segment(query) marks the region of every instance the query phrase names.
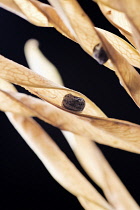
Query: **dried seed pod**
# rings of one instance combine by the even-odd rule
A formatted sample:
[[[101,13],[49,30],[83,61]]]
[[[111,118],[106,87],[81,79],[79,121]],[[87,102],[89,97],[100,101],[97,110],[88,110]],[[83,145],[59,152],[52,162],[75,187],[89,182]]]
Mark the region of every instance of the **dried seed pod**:
[[[83,110],[85,107],[85,100],[82,98],[75,96],[71,94],[66,94],[68,95],[65,95],[63,99],[62,104],[66,109],[73,111],[79,112],[83,111]]]
[[[103,48],[101,43],[100,43],[96,45],[93,50],[93,56],[96,61],[100,64],[102,64],[100,65],[104,64],[106,61],[107,63],[108,57],[104,49]]]

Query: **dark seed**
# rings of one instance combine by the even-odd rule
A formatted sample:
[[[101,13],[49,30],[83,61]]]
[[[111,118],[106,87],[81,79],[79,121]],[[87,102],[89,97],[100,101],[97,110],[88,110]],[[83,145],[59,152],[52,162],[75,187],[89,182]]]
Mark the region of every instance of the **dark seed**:
[[[71,95],[73,94],[68,94],[66,95],[65,95],[63,99],[62,104],[66,109],[73,111],[79,112],[83,111],[83,110],[85,107],[85,100],[82,98],[75,96]]]
[[[96,45],[93,50],[93,56],[96,61],[100,64],[102,64],[100,65],[104,64],[106,61],[107,63],[108,57],[106,53],[101,44],[102,43],[100,43]]]

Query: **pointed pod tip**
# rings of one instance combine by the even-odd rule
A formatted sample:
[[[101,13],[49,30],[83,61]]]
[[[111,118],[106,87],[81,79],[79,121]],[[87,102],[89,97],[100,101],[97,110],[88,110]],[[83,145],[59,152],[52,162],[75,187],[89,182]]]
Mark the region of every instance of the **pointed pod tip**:
[[[30,45],[28,44],[38,47],[39,45],[39,41],[35,39],[30,39],[26,41],[25,45]]]

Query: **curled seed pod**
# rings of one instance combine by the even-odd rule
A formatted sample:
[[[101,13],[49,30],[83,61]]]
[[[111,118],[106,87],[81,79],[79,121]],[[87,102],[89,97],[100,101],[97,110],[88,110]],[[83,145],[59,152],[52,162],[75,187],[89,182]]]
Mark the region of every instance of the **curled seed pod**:
[[[79,112],[83,111],[83,110],[85,107],[85,100],[82,98],[75,96],[71,94],[66,94],[68,95],[65,95],[63,99],[62,104],[66,109],[73,111]]]
[[[103,48],[101,43],[100,43],[96,45],[93,50],[93,57],[98,63],[102,65],[102,63],[103,65],[106,61],[107,63],[108,57],[104,49]]]

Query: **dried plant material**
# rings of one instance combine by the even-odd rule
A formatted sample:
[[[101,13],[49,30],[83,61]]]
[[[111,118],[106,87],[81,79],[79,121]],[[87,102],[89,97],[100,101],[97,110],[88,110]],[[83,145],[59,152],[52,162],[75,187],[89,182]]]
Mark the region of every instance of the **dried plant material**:
[[[75,41],[76,41],[73,35],[71,34],[69,29],[63,22],[57,14],[55,10],[55,9],[48,5],[44,4],[41,3],[34,0],[25,0],[20,4],[19,0],[16,0],[21,8],[23,3],[23,5],[27,6],[25,8],[28,6],[28,9],[24,9],[26,13],[27,12],[28,14],[28,10],[29,10],[29,15],[27,14],[25,15],[30,17],[34,23],[35,25],[36,17],[34,17],[35,12],[32,12],[32,6],[34,9],[34,7],[43,15],[47,18],[49,22],[49,26],[53,26],[64,35]],[[75,25],[72,27],[76,27],[74,29],[79,31],[80,32],[77,32],[79,35],[83,33],[84,34],[80,36],[87,36],[86,40],[85,38],[80,37],[82,38],[79,39],[83,40],[83,45],[84,43],[85,47],[89,46],[87,52],[91,55],[93,55],[94,44],[90,44],[95,42],[95,31],[93,25],[86,16],[85,23],[86,25],[86,30],[83,26],[83,21],[81,21],[82,23],[82,25],[79,30]],[[129,53],[124,53],[127,58],[133,66],[139,67],[139,62],[137,58],[138,56],[138,54],[136,50],[127,44],[127,46],[125,45],[123,40],[122,39],[122,44],[127,47],[125,52],[129,51],[132,52],[133,52],[134,61],[131,55],[130,56],[128,55]],[[121,39],[114,35],[114,37],[110,35],[107,34],[110,34],[106,32],[107,37],[109,40],[118,51],[122,53],[122,51],[124,51],[123,47],[120,47],[123,45],[118,45],[118,42],[121,42]],[[109,61],[104,65],[113,70],[114,70],[114,68]],[[41,22],[37,24],[42,27]],[[86,43],[87,41],[91,43],[88,44]],[[98,44],[100,43],[98,37]],[[79,11],[82,12],[82,9]],[[88,29],[87,28],[88,26],[90,28]],[[30,5],[29,7],[28,5],[29,3]],[[85,16],[81,17],[84,18]],[[86,41],[85,43],[84,38]],[[27,3],[26,5],[26,1],[27,1]],[[37,18],[39,16],[38,14]],[[46,25],[45,25],[43,26],[48,26]],[[78,40],[77,40],[78,42],[80,41]],[[80,30],[85,30],[83,31]],[[96,36],[97,38],[97,33]],[[31,15],[32,13],[32,17]],[[87,33],[88,30],[88,34]],[[117,41],[117,45],[116,43]],[[128,51],[127,49],[128,47]],[[90,54],[89,52],[90,50]],[[131,56],[131,60],[130,58]]]
[[[54,8],[49,5],[41,3],[41,2],[34,0],[0,0],[0,6],[5,9],[16,14],[17,15],[27,20],[33,24],[37,26],[46,27],[53,27],[57,29],[60,33],[76,42],[75,38],[65,25],[57,13]]]
[[[48,26],[48,20],[46,16],[36,7],[28,0],[13,0],[17,5],[30,22],[38,26],[46,26],[44,27]]]
[[[52,175],[63,187],[76,196],[85,209],[94,210],[114,209],[118,210],[123,209],[133,209],[138,210],[139,208],[119,179],[113,171],[97,147],[88,139],[91,139],[103,144],[133,152],[140,153],[140,126],[129,122],[107,118],[105,114],[92,102],[82,94],[70,89],[64,88],[61,80],[56,73],[56,68],[47,61],[48,68],[53,69],[55,78],[62,85],[58,85],[49,80],[52,76],[45,74],[45,70],[46,62],[40,53],[41,59],[35,69],[35,72],[39,73],[39,68],[43,66],[40,72],[42,76],[39,75],[20,65],[13,62],[1,56],[0,59],[0,77],[23,87],[48,102],[46,102],[23,94],[17,93],[15,88],[9,83],[0,78],[0,110],[13,113],[6,113],[10,120],[21,135],[38,156]],[[129,63],[137,67],[140,67],[140,62],[139,55],[136,50],[117,37],[100,29],[95,28],[87,16],[75,0],[49,0],[55,6],[56,10],[52,7],[33,0],[14,0],[16,4],[10,0],[6,0],[6,4],[18,13],[25,14],[29,21],[38,26],[52,26],[66,36],[79,43],[86,52],[93,56],[94,50],[94,56],[99,63],[104,64],[115,71],[121,83],[139,107],[140,104],[139,95],[140,82],[139,75]],[[52,140],[35,121],[27,116],[35,116],[59,128],[68,131],[62,131],[82,165],[91,177],[103,190],[107,198],[111,205],[102,197],[80,173],[61,151]],[[129,20],[132,28],[132,33],[135,38],[137,47],[140,47],[139,29],[139,25],[138,21],[132,20],[134,16],[128,13],[136,9],[137,0],[134,0],[135,4],[133,8],[124,9],[124,3],[128,3],[128,0],[124,0],[120,3],[115,0],[111,4],[109,0],[100,0],[105,3],[108,2],[119,11],[124,12]],[[100,53],[95,56],[95,46],[101,46],[96,50]],[[30,50],[30,46],[26,53],[36,50],[37,48]],[[4,5],[3,0],[1,0],[0,5]],[[131,32],[128,35],[131,41]],[[76,100],[81,101],[78,105]],[[33,60],[30,57],[29,62]],[[123,34],[127,33],[126,29]],[[119,54],[123,54],[125,58]],[[129,61],[132,57],[133,61]],[[37,56],[35,51],[34,56]]]
[[[132,34],[127,33],[123,30],[119,29],[120,33],[124,36],[125,36],[128,41],[135,47],[136,47],[136,45],[132,36]]]
[[[84,209],[89,210],[96,210],[94,209],[98,210],[102,210],[104,209],[100,206],[98,206],[90,202],[82,197],[79,196],[78,199],[81,204],[82,205]]]
[[[27,62],[30,68],[35,72],[50,80],[51,80],[56,83],[62,85],[60,84],[64,85],[63,84],[62,80],[55,66],[40,52],[39,48],[39,44],[37,40],[31,39],[32,40],[28,40],[25,45],[24,50]]]
[[[92,56],[93,50],[93,49],[96,45],[100,43],[100,40],[95,31],[92,23],[86,14],[82,9],[76,0],[67,0],[69,1],[61,0],[49,0],[49,1],[54,7],[58,13],[61,18],[64,22],[69,30],[73,32],[77,41],[80,45],[86,52]]]
[[[139,68],[140,68],[140,55],[134,47],[133,47],[125,41],[119,37],[112,33],[111,33],[108,31],[98,28],[95,29],[100,32],[103,36],[107,38],[107,39],[110,43],[120,54],[124,56],[131,65],[136,67]]]
[[[114,1],[108,0],[92,0],[97,3],[101,3],[111,8],[116,10],[121,11],[121,6],[118,2],[117,0],[112,0]]]
[[[76,41],[75,36],[72,31],[69,30],[66,26],[63,19],[60,18],[56,11],[52,6],[45,4],[42,3],[35,0],[30,0],[31,3],[39,9],[42,13],[43,14],[48,18],[48,25],[49,27],[53,27],[62,34],[67,37],[73,40],[74,41]]]
[[[57,29],[60,33],[76,42],[75,38],[65,25],[57,13],[54,8],[49,5],[41,3],[41,2],[34,0],[0,0],[0,6],[5,9],[10,11],[23,18],[27,20],[33,24],[37,26],[46,27],[53,27]]]
[[[94,27],[90,20],[81,8],[78,3],[74,0],[65,1],[63,0],[55,1],[57,0],[50,0],[49,2],[55,7],[57,11],[61,18],[65,18],[63,17],[65,16],[67,20],[75,32],[77,41],[86,52],[92,56],[94,47],[98,44],[102,42],[101,41],[99,37],[96,32],[97,32]],[[109,68],[115,70],[114,66],[113,66],[110,61],[111,60],[107,61],[105,65]],[[66,25],[68,28],[70,31],[69,25]]]
[[[96,120],[97,124],[96,125],[96,129],[97,127],[98,126],[100,127],[99,131],[104,130],[104,132],[103,133],[107,131],[107,133],[109,132],[108,129],[108,128],[112,130],[111,131],[112,132],[108,134],[110,135],[108,137],[108,135],[107,134],[105,138],[105,136],[98,133],[98,128],[97,131],[95,128],[95,130],[93,129],[94,130],[95,134],[94,138],[97,139],[95,140],[101,142],[108,141],[108,139],[109,137],[110,136],[111,140],[110,138],[111,141],[116,143],[116,140],[121,139],[123,139],[123,141],[127,141],[128,143],[128,141],[127,137],[129,136],[129,139],[133,139],[131,141],[131,145],[133,140],[133,144],[136,148],[139,144],[139,126],[134,126],[134,130],[133,131],[135,132],[133,132],[129,135],[129,123],[123,123],[123,121],[114,121],[113,119],[113,123],[109,121],[108,122],[109,127],[107,126],[106,128],[106,125],[107,121],[107,120],[102,119],[101,122],[102,127],[103,125],[105,126],[104,128],[101,127],[99,121],[101,120],[97,119]],[[115,129],[114,132],[110,127],[111,124]],[[121,128],[121,132],[123,133],[118,132],[118,128]],[[124,124],[123,128],[122,125],[122,124]],[[94,118],[94,122],[95,124],[95,120]],[[128,129],[125,128],[128,127]],[[131,126],[133,125],[132,123]],[[124,134],[123,132],[124,129]],[[37,95],[39,95],[38,93]],[[113,133],[113,137],[112,135]],[[115,133],[115,137],[114,135]],[[10,67],[11,69],[11,66]],[[9,74],[8,75],[9,77]],[[99,125],[98,124],[99,122]],[[105,128],[105,131],[104,129]],[[135,141],[137,142],[134,142]],[[96,132],[95,131],[96,130]]]
[[[19,114],[23,113],[21,114],[24,116],[35,116],[34,112],[33,112],[24,106],[20,101],[16,100],[16,98],[14,98],[10,95],[11,94],[5,91],[1,90],[0,91],[0,110],[5,112],[9,111],[7,112],[13,112]]]
[[[18,93],[15,87],[10,83],[0,78],[0,110],[6,112],[11,112],[16,114],[20,114],[20,115],[28,117],[29,116],[36,116],[37,114],[36,115],[37,108],[35,109],[36,106],[34,106],[34,109],[29,106],[24,104],[24,100],[25,102],[27,99],[27,104],[30,103],[33,107],[34,102],[34,98],[36,104],[38,101],[38,109],[39,107],[39,102],[42,102],[41,100],[31,97],[24,94]]]
[[[97,32],[100,34],[100,38],[101,38],[103,43],[106,48],[107,53],[108,51],[109,57],[110,57],[113,64],[116,69],[116,74],[118,77],[122,86],[124,87],[127,92],[131,97],[137,105],[139,108],[140,106],[140,76],[138,72],[128,63],[126,59],[117,52],[110,44],[101,33]]]
[[[26,43],[25,48],[25,54],[27,55],[26,58],[28,62],[29,66],[30,64],[34,70],[39,74],[41,74],[43,70],[44,74],[44,78],[47,74],[47,78],[50,79],[49,77],[49,73],[52,81],[52,78],[59,78],[55,80],[56,83],[64,85],[63,84],[58,73],[53,73],[56,72],[56,68],[54,67],[51,68],[50,66],[50,62],[47,63],[46,58],[42,55],[38,49],[38,42],[35,40],[30,40]],[[125,41],[119,37],[105,30],[95,27],[97,31],[101,32],[108,40],[116,50],[122,54],[127,60],[130,64],[138,68],[140,68],[140,56],[136,49],[129,44]],[[109,68],[112,68],[112,70],[115,70],[113,66],[111,65],[110,64]],[[41,65],[41,69],[40,67]],[[46,75],[45,73],[46,71]],[[47,73],[48,71],[48,75]]]
[[[55,89],[55,84],[48,80],[42,77],[38,74],[34,73],[30,70],[29,69],[6,58],[1,55],[0,56],[0,64],[1,78],[5,79],[16,84],[20,83],[21,83],[21,85],[29,86],[33,87],[44,88],[54,86]],[[56,89],[58,86],[59,85],[56,85]],[[17,80],[17,83],[16,82]]]
[[[97,2],[105,4],[107,6],[124,13],[126,16],[131,26],[132,30],[132,35],[136,45],[140,52],[140,21],[139,23],[140,15],[139,11],[140,9],[140,5],[139,0],[130,1],[128,0],[123,0],[119,1],[115,0],[98,0]]]
[[[127,18],[126,19],[126,15],[122,12],[118,11],[104,5],[105,4],[98,3],[99,8],[100,6],[101,11],[111,24],[112,24],[128,39],[131,44],[135,46],[135,45],[132,35],[132,31],[131,26]]]
[[[112,205],[116,210],[125,209],[134,209],[138,210],[139,208],[138,206],[129,193],[125,187],[119,179],[106,160],[101,152],[95,144],[91,141],[83,137],[76,135],[70,134],[69,132],[65,132],[65,134],[78,160],[91,178],[100,186],[104,193],[107,199]]]
[[[113,9],[109,7],[104,5],[104,4],[99,3],[98,5],[100,8],[102,12],[105,16],[113,25],[119,29],[124,30],[126,31],[124,32],[131,34],[132,32],[131,26],[126,17],[124,13]]]
[[[58,182],[66,189],[74,195],[78,197],[82,197],[86,199],[98,207],[98,206],[103,208],[102,209],[110,210],[113,209],[105,200],[92,186],[68,159],[66,156],[46,133],[34,120],[30,118],[26,118],[18,115],[10,114],[12,113],[7,113],[7,115],[10,121],[14,126],[27,143],[33,150],[37,155],[43,163],[47,169],[53,177]]]
[[[74,0],[65,1],[63,0],[55,1],[57,0],[50,0],[50,3],[55,7],[61,18],[62,9],[64,10],[63,13],[63,17],[64,15],[68,18],[71,25],[77,36],[77,41],[83,48],[88,53],[92,56],[94,47],[101,42],[94,29],[93,23],[92,23],[88,17],[84,12],[77,2]],[[113,36],[115,37],[110,40],[115,39],[116,42],[117,37]],[[116,46],[114,43],[114,47]],[[111,37],[106,37],[109,38]]]
[[[59,19],[60,19],[58,15],[55,15],[57,13],[52,11],[55,10],[50,6],[46,4],[42,4],[44,3],[28,0],[0,0],[0,6],[5,9],[10,11],[23,18],[27,20],[33,24],[37,26],[46,27],[51,27],[51,22],[48,21],[48,19],[47,15],[43,13],[40,9],[40,7],[45,7],[48,12],[49,13],[54,13],[54,15],[52,14],[53,18],[58,20]],[[35,2],[37,4],[32,4]],[[55,17],[56,16],[58,17]]]
[[[81,136],[79,136],[67,131],[62,131],[65,137],[79,161],[90,177],[100,186],[109,202],[116,208],[114,209],[129,209],[127,208],[135,209],[139,209],[139,208],[131,196],[126,189],[117,176],[113,171],[106,160],[101,152],[93,142],[86,138]],[[53,66],[53,69],[51,65],[49,70],[49,67],[50,63],[42,54],[38,47],[38,46],[35,41],[29,40],[26,44],[25,56],[31,69],[38,73],[39,69],[40,68],[36,68],[36,67],[39,62],[41,67],[43,62],[43,67],[41,73],[42,76],[46,77],[55,82],[57,82],[62,85],[63,85],[62,80],[60,80],[60,76],[57,69]],[[95,206],[91,203],[81,197],[77,199],[82,203],[82,204],[85,209],[95,209]],[[51,71],[52,69],[53,73],[52,75]],[[32,62],[34,59],[34,63]]]
[[[96,118],[96,119],[92,117],[92,122],[90,118],[81,118],[81,119],[77,116],[64,111],[57,108],[45,102],[27,95],[19,93],[14,93],[6,91],[6,101],[1,97],[0,99],[4,105],[5,102],[9,105],[6,110],[1,104],[0,109],[6,112],[11,112],[20,114],[24,116],[35,116],[43,120],[48,123],[61,129],[61,130],[65,130],[70,131],[76,134],[81,135],[93,139],[99,143],[108,145],[114,147],[129,151],[131,152],[140,153],[139,144],[139,134],[140,130],[139,126],[128,122],[117,120],[109,119],[108,118],[106,122],[104,118]],[[5,91],[1,91],[4,95]],[[99,120],[99,125],[97,124]]]
[[[135,0],[131,1],[127,0],[123,0],[122,2],[121,0],[121,6],[123,9],[123,11],[126,15],[132,27],[132,30],[133,38],[137,47],[140,53],[140,20],[139,22],[140,18],[140,12],[139,14],[140,8],[140,4],[139,0]]]
[[[68,29],[75,37],[76,41],[89,55],[93,57],[93,51],[94,47],[98,45],[101,42],[94,28],[94,26],[90,19],[89,18],[80,6],[77,1],[73,0],[67,0],[69,1],[61,0],[49,0],[49,1],[56,10],[60,17],[63,21]],[[111,69],[113,69],[113,68],[112,64],[108,61],[107,60],[106,65],[107,67]]]
[[[95,137],[93,133],[92,135],[92,130],[90,131],[88,131],[88,128],[91,129],[92,129],[92,126],[85,122],[66,112],[64,112],[44,102],[42,102],[38,99],[36,99],[32,97],[26,96],[25,94],[15,93],[17,94],[8,93],[7,91],[7,95],[10,94],[9,98],[11,99],[12,97],[16,99],[16,100],[13,101],[16,101],[18,100],[19,105],[21,102],[21,105],[28,109],[27,111],[31,111],[30,115],[39,117],[41,119],[49,123],[62,129],[68,130],[79,134],[80,135],[83,129],[86,131],[86,135],[91,136],[89,137],[93,139]],[[14,113],[23,114],[24,116],[26,112],[24,113],[22,109],[18,109],[18,105],[17,107],[15,104],[16,110],[13,106],[6,110],[2,110],[5,111],[11,111]],[[127,142],[125,146],[125,143],[118,142],[118,144],[120,143],[121,146],[119,147],[123,147],[129,150],[129,144],[127,147]],[[131,151],[135,150],[136,152],[140,151],[137,149],[132,147],[131,150]],[[73,125],[70,126],[72,127],[69,127],[72,121],[73,121]],[[11,100],[11,106],[13,102]],[[86,126],[87,128],[83,128],[85,127]],[[13,110],[10,109],[14,108],[13,109]],[[77,130],[76,128],[77,126]],[[79,129],[79,133],[78,131]]]
[[[19,16],[25,19],[26,19],[26,17],[19,8],[14,2],[13,0],[0,0],[0,7],[1,7]]]
[[[106,144],[115,147],[125,149],[129,151],[136,151],[139,153],[140,141],[139,137],[140,133],[140,126],[127,122],[119,120],[99,118],[93,116],[99,116],[103,117],[103,113],[95,104],[91,102],[89,104],[89,99],[82,95],[85,100],[87,104],[83,112],[78,114],[78,119],[81,115],[82,122],[83,121],[87,120],[88,124],[85,128],[85,125],[82,126],[82,123],[76,121],[76,125],[70,121],[62,124],[62,115],[60,120],[60,122],[58,118],[56,123],[55,121],[56,126],[62,129],[70,131],[80,135],[82,132],[86,136],[100,143]],[[65,89],[64,87],[59,89],[57,84],[53,83],[42,77],[38,75],[24,67],[9,60],[1,56],[3,62],[0,65],[0,77],[4,78],[9,81],[17,84],[22,85],[20,83],[28,85],[29,84],[31,85],[30,81],[36,81],[38,87],[40,80],[42,83],[42,87],[44,83],[44,88],[27,87],[25,88],[29,90],[35,94],[35,95],[39,96],[50,103],[64,110],[64,107],[60,106],[59,103],[62,103],[61,97]],[[52,97],[52,93],[58,95],[57,99]],[[50,92],[50,97],[48,97],[48,89]],[[72,94],[77,92],[69,90]],[[80,92],[76,95],[82,97],[81,96]],[[85,113],[90,113],[90,115],[85,115]],[[14,76],[16,70],[16,78]],[[47,86],[49,83],[52,86]],[[33,82],[32,85],[36,85]],[[55,103],[51,101],[55,100]],[[47,98],[46,95],[46,90],[47,92]],[[23,78],[22,80],[22,76],[24,76]],[[54,86],[51,84],[55,84]],[[59,126],[56,125],[57,123]],[[123,145],[126,144],[126,146]],[[68,111],[70,110],[65,110]],[[130,131],[131,128],[131,133]]]
[[[16,94],[16,92],[17,92],[15,87],[11,84],[7,82],[2,79],[0,79],[0,110],[6,112],[6,111],[13,112],[18,114],[22,114],[24,116],[33,116],[35,115],[34,112],[33,112],[29,109],[25,107],[22,103],[22,102],[19,101],[10,94],[13,94],[11,93]]]
[[[91,43],[91,39],[92,39],[98,35],[98,39],[100,37],[103,41],[103,34],[99,33],[99,31],[95,34],[95,29],[97,31],[93,26],[89,19],[88,18],[80,7],[77,3],[77,2],[72,0],[66,1],[62,0],[58,1],[51,0],[50,3],[52,3],[60,13],[60,7],[64,10],[63,15],[65,15],[68,19],[69,17],[69,21],[73,28],[78,38],[79,39],[77,39],[81,46],[90,54],[91,54],[91,50],[92,52],[95,46],[96,46],[95,41],[92,40],[92,46]],[[136,70],[135,69],[127,63],[128,62],[112,48],[113,52],[112,53],[110,49],[108,46],[107,51],[108,55],[110,55],[109,57],[113,63],[114,65],[114,69],[117,69],[116,73],[119,78],[121,82],[121,83],[128,93],[133,99],[138,106],[140,107],[140,99],[139,101],[140,92],[139,94],[140,88],[140,77]],[[83,24],[81,25],[85,25],[87,26],[83,28],[80,24],[78,25],[75,20],[80,21],[78,22]],[[107,41],[104,36],[104,43],[103,47],[107,45]],[[120,59],[116,58],[117,53]],[[95,38],[95,40],[100,40]],[[87,41],[89,42],[87,46]],[[83,23],[82,19],[83,20],[85,21]],[[116,63],[118,63],[117,65],[116,67]]]
[[[127,0],[123,0],[119,2],[119,3],[121,7],[122,12],[124,12],[129,21],[129,24],[130,22],[132,28],[132,32],[133,38],[138,49],[140,52],[140,20],[139,22],[140,16],[140,12],[139,14],[140,8],[140,4],[139,0],[135,0],[131,1]]]
[[[86,105],[84,111],[83,109],[83,114],[92,114],[96,116],[97,114],[101,113],[101,117],[102,115],[102,111],[91,101],[85,96],[82,94],[73,90],[69,89],[52,82],[53,81],[48,80],[45,78],[20,65],[3,57],[4,56],[0,56],[0,77],[10,82],[24,87],[31,92],[50,103],[60,108],[69,111],[63,107],[62,104],[63,99],[66,94],[71,94],[78,97],[82,98],[86,101]]]
[[[18,92],[17,91],[15,87],[13,87],[15,86],[10,83],[0,78],[0,89],[6,91]]]
[[[127,42],[121,38],[112,33],[111,33],[108,31],[95,27],[95,29],[101,33],[109,42],[115,49],[116,50],[127,59],[128,62],[132,65],[138,68],[140,68],[140,55],[136,49],[131,45]]]
[[[135,147],[140,148],[140,126],[126,121],[118,120],[109,118],[105,119],[107,118],[89,117],[88,118],[84,118],[84,120],[90,121],[90,124],[93,125],[92,132],[93,130],[95,137],[96,135],[95,139],[101,141],[101,139],[105,141],[111,141],[114,145],[117,144],[116,140],[119,141],[117,140],[123,141],[129,143]]]
[[[50,142],[52,141],[44,131],[42,136],[41,129],[38,124],[34,121],[32,119],[23,117],[24,116],[26,116],[25,112],[29,110],[31,115],[32,113],[31,109],[27,106],[23,105],[23,101],[30,102],[34,108],[36,114],[37,108],[36,110],[37,106],[34,105],[34,101],[36,105],[38,101],[38,110],[40,107],[43,113],[42,107],[40,106],[39,108],[39,103],[44,103],[45,106],[45,103],[38,99],[32,98],[34,97],[29,97],[25,95],[25,97],[23,96],[20,97],[23,94],[16,93],[15,94],[16,90],[13,85],[1,79],[0,80],[0,87],[3,87],[4,90],[13,90],[15,95],[19,95],[19,96],[19,104],[17,99],[15,104],[9,104],[12,98],[6,98],[7,106],[8,107],[9,105],[9,109],[14,107],[15,112],[19,114],[18,115],[8,113],[7,112],[7,116],[11,119],[16,119],[14,123],[16,124],[18,128],[17,130],[19,131],[19,124],[23,126],[24,124],[24,129],[21,131],[25,130],[26,134],[22,133],[20,133],[23,137],[26,136],[25,139],[30,146],[31,143],[31,147],[34,151],[34,146],[37,147],[37,152],[38,150],[41,154],[41,158],[42,156],[42,151],[40,151],[40,149],[41,145],[44,149],[44,144],[46,143],[45,155],[44,156],[45,161],[43,162],[50,162],[46,164],[45,165],[56,180],[59,180],[59,175],[63,173],[63,169],[62,172],[60,167],[60,172],[58,176],[57,175],[53,175],[54,171],[52,173],[50,168],[57,168],[56,166],[58,163],[58,168],[60,164],[64,165],[63,164],[62,160],[64,159],[66,168],[65,170],[70,169],[70,167],[67,167],[67,159],[69,164],[71,164],[69,160],[66,157],[66,162],[65,159],[61,151],[60,152],[55,152],[55,147],[55,146],[51,147],[51,143]],[[87,200],[87,198],[82,197],[82,198],[85,203],[84,207],[85,207],[90,204],[91,208],[91,209],[98,208],[102,210],[103,209],[104,210],[105,208],[100,205],[95,204],[91,201]],[[50,156],[56,156],[60,154],[62,154],[62,159],[60,156],[59,159],[59,163],[58,160],[56,165],[54,162]],[[44,138],[46,134],[46,136],[47,142],[43,141],[44,139],[40,138],[43,136]],[[67,190],[67,185],[65,183],[61,185],[64,186]],[[1,95],[0,99],[0,100],[5,98]],[[36,131],[36,133],[34,130],[32,126],[34,126]],[[64,181],[60,180],[59,182],[60,184]],[[27,139],[27,136],[30,131],[30,134]],[[6,93],[5,91],[1,91],[0,93],[1,94],[1,92]],[[26,106],[26,110],[22,108],[24,107],[25,108]],[[59,149],[56,145],[56,147],[59,151]],[[53,158],[57,161],[57,158]],[[71,171],[72,174],[75,171]],[[19,111],[20,109],[21,113],[17,111]],[[27,125],[33,125],[31,126],[27,127],[29,126]],[[49,156],[50,152],[52,154]],[[49,159],[51,161],[46,161]],[[54,152],[56,153],[54,155],[53,151]],[[69,171],[66,172],[69,174]],[[108,208],[106,209],[111,209],[112,208]],[[1,107],[2,103],[0,103]],[[20,117],[19,115],[20,113],[21,115]],[[36,154],[38,155],[38,151]],[[67,177],[66,175],[67,179],[70,179]],[[38,130],[36,129],[39,128]],[[33,136],[32,134],[33,131]],[[35,136],[36,138],[33,137]],[[39,141],[42,140],[41,142]],[[53,141],[52,144],[53,146]],[[47,159],[46,157],[47,154]]]

